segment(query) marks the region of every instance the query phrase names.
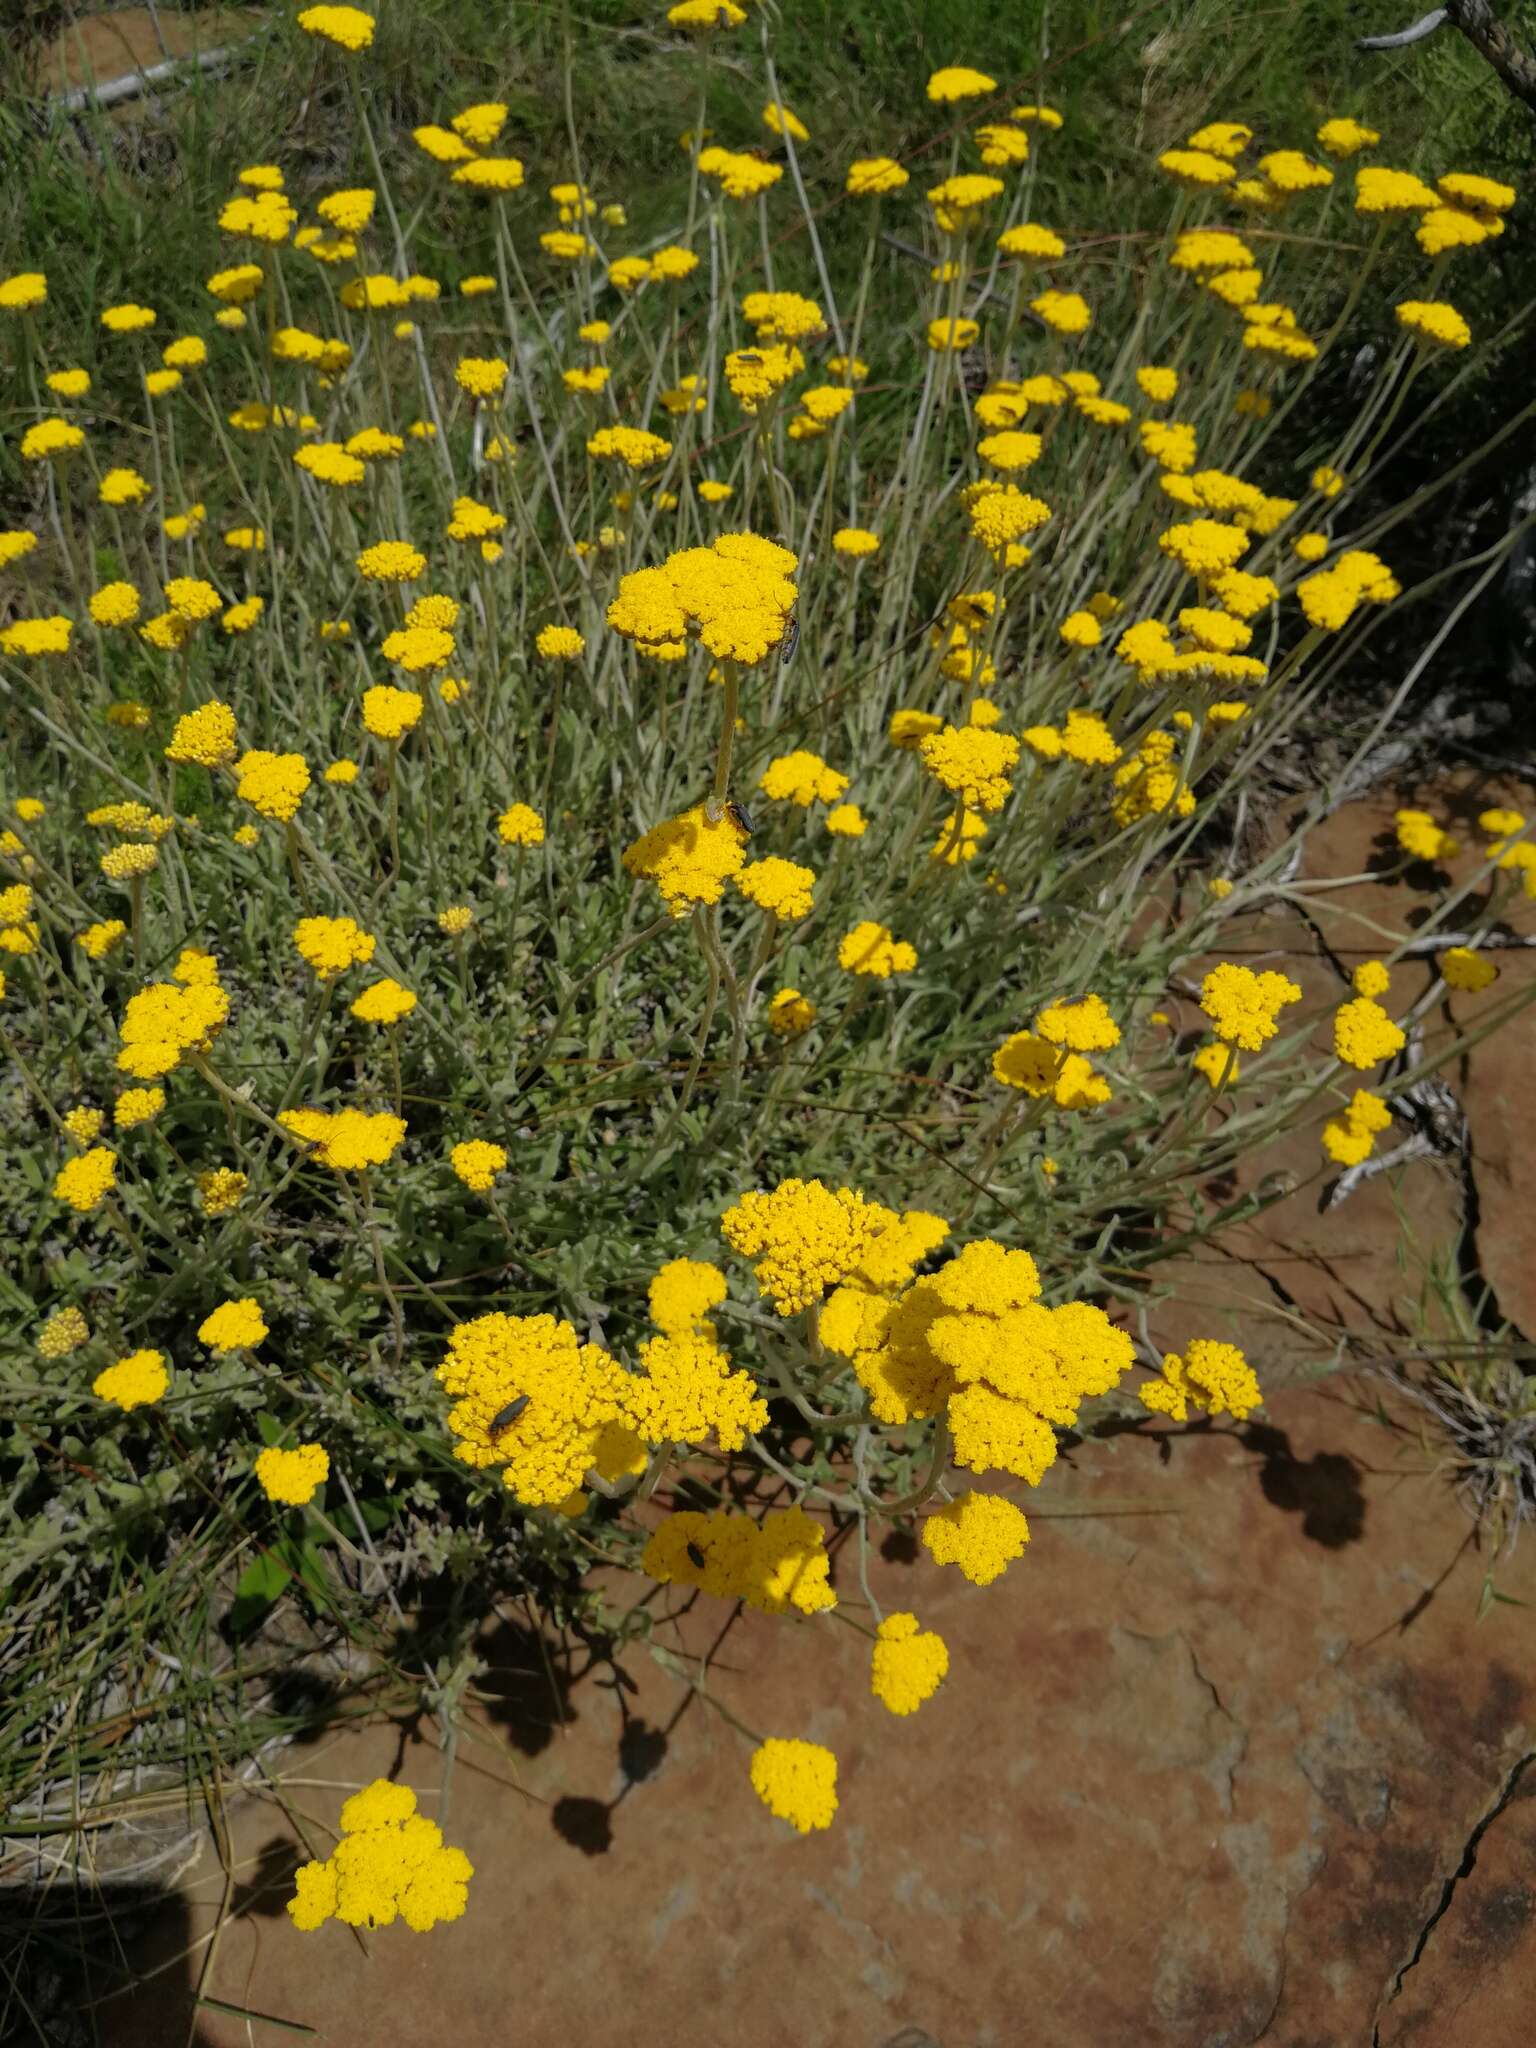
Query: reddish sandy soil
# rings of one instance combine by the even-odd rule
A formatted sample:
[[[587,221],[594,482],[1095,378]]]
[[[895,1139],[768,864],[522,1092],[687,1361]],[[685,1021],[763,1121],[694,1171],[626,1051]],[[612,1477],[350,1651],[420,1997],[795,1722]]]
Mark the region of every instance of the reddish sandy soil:
[[[263,18],[257,11],[239,9],[206,9],[192,14],[163,8],[129,7],[106,13],[86,15],[63,32],[42,58],[41,79],[52,90],[68,89],[94,80],[97,84],[147,68],[165,60],[224,47],[250,34]]]

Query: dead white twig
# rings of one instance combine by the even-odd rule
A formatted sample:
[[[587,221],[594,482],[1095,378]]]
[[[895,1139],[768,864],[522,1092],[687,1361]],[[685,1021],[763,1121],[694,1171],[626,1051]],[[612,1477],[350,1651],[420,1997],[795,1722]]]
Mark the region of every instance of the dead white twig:
[[[1536,113],[1536,58],[1498,18],[1488,0],[1447,0],[1447,4],[1431,11],[1407,29],[1396,33],[1359,39],[1356,47],[1367,51],[1399,49],[1425,39],[1447,22],[1460,33],[1497,73],[1508,91]]]
[[[1449,9],[1443,6],[1434,9],[1408,28],[1395,33],[1357,39],[1356,48],[1368,51],[1388,50],[1406,47],[1426,38],[1447,20]]]

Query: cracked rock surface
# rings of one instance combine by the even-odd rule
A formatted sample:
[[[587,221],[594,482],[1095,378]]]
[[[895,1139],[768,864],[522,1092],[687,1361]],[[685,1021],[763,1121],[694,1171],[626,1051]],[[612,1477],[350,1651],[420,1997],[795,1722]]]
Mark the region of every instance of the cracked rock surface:
[[[1487,1564],[1404,1413],[1384,1423],[1374,1382],[1279,1392],[1255,1427],[1129,1432],[1069,1453],[1028,1501],[1034,1536],[1026,1556],[986,1590],[893,1546],[873,1566],[875,1596],[946,1636],[951,1677],[915,1718],[891,1718],[869,1694],[867,1638],[829,1618],[776,1621],[701,1601],[657,1639],[712,1658],[711,1688],[754,1729],[824,1741],[839,1754],[841,1809],[830,1832],[801,1840],[758,1807],[746,1779],[747,1743],[639,1648],[615,1671],[507,1625],[485,1645],[496,1702],[459,1741],[447,1826],[478,1867],[467,1918],[420,1938],[397,1926],[359,1940],[337,1925],[303,1936],[286,1922],[295,1836],[276,1805],[251,1801],[232,1815],[237,1887],[204,1984],[205,1995],[317,2028],[324,2043],[579,2042],[977,2048],[1050,2040],[1074,2048],[1368,2048],[1527,2048],[1536,1955],[1536,1765],[1536,1570],[1528,1553],[1500,1572],[1500,1591],[1533,1604],[1477,1610]],[[410,1732],[376,1726],[286,1753],[288,1796],[318,1844],[346,1789],[379,1773],[398,1774],[434,1815],[444,1768],[431,1723]],[[101,2009],[114,2048],[148,2048],[186,2037],[187,1963]],[[133,1956],[149,1968],[210,1932],[224,1888],[208,1857]],[[206,2048],[285,2038],[204,2006],[193,2039]],[[852,1555],[841,1554],[836,1580],[856,1598]]]

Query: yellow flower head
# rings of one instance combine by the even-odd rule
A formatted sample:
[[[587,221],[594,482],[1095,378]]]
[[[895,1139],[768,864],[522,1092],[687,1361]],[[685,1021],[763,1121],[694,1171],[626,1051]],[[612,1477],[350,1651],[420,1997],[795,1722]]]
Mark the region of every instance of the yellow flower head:
[[[791,578],[798,560],[790,551],[753,534],[723,534],[709,545],[673,553],[661,567],[640,569],[624,576],[606,614],[609,625],[644,646],[682,640],[692,632],[714,658],[751,666],[764,661],[782,642],[799,593]]]
[[[257,1301],[252,1296],[225,1301],[205,1318],[198,1330],[199,1340],[219,1354],[255,1348],[268,1336],[269,1330]]]
[[[92,1392],[102,1399],[127,1411],[139,1406],[153,1404],[163,1397],[169,1386],[169,1375],[164,1354],[158,1350],[141,1349],[119,1359],[96,1377],[92,1384]]]
[[[216,696],[209,703],[177,720],[166,753],[167,762],[191,762],[200,768],[223,768],[236,757],[236,714]]]
[[[229,998],[214,980],[180,985],[176,982],[153,983],[137,992],[127,1003],[119,1027],[121,1045],[115,1061],[119,1070],[142,1080],[155,1080],[174,1070],[187,1054],[201,1054],[229,1019]]]
[[[330,42],[347,53],[361,53],[372,45],[375,27],[374,17],[360,9],[349,5],[313,5],[301,11],[297,18],[299,27],[307,34]]]
[[[247,751],[236,764],[237,796],[250,803],[264,816],[285,822],[295,817],[310,782],[309,768],[300,754],[281,755],[262,751]]]
[[[927,96],[930,101],[939,104],[953,104],[965,99],[984,96],[997,90],[996,80],[979,71],[965,66],[951,66],[942,68],[932,73],[927,83]]]
[[[498,1174],[505,1170],[509,1162],[507,1152],[499,1145],[485,1140],[466,1140],[453,1146],[450,1153],[450,1163],[453,1171],[464,1186],[475,1192],[486,1193],[493,1188]]]
[[[150,1121],[164,1109],[166,1101],[165,1091],[157,1086],[125,1089],[114,1102],[114,1123],[118,1129],[133,1128]]]
[[[1369,166],[1356,173],[1355,211],[1362,214],[1395,214],[1422,213],[1434,209],[1440,202],[1440,196],[1415,175],[1382,166]]]
[[[389,1027],[401,1021],[417,1007],[418,997],[392,978],[384,977],[368,986],[350,1005],[350,1014],[360,1021]]]
[[[771,1031],[782,1039],[802,1035],[815,1022],[816,1007],[795,988],[786,987],[778,991],[770,1000],[768,1007],[768,1020]]]
[[[352,918],[312,916],[298,921],[293,932],[294,943],[300,955],[314,970],[322,981],[334,978],[356,964],[365,964],[372,959],[377,942],[374,936],[361,929]]]
[[[814,870],[776,856],[770,856],[739,868],[733,878],[741,895],[781,920],[796,920],[809,915],[813,907]]]
[[[1453,946],[1440,959],[1440,973],[1449,988],[1469,993],[1479,993],[1488,987],[1498,978],[1499,970],[1495,962],[1484,953],[1462,946]]]
[[[1206,973],[1201,986],[1201,1007],[1224,1042],[1254,1053],[1278,1031],[1278,1014],[1282,1008],[1301,999],[1301,988],[1286,976],[1273,970],[1258,972],[1237,964],[1223,963]]]
[[[895,940],[889,927],[867,920],[854,926],[838,943],[838,963],[843,970],[854,975],[886,980],[893,974],[913,971],[919,962],[916,950],[909,942]]]
[[[310,1861],[295,1872],[295,1894],[286,1904],[295,1928],[312,1931],[333,1917],[350,1926],[370,1928],[392,1924],[398,1916],[416,1933],[463,1916],[474,1867],[461,1849],[444,1845],[441,1829],[415,1812],[415,1794],[408,1788],[380,1779],[346,1801],[341,1810],[341,1838],[327,1862]],[[324,1451],[307,1445],[296,1452],[262,1454],[294,1463],[269,1463],[265,1471],[281,1476],[273,1498],[285,1502],[310,1474],[319,1485],[329,1469]],[[258,1478],[267,1483],[258,1458]]]
[[[1399,325],[1426,342],[1454,350],[1466,348],[1472,340],[1471,329],[1462,315],[1449,303],[1426,301],[1403,301],[1393,309]]]
[[[973,725],[962,728],[947,725],[921,739],[917,748],[926,769],[944,789],[960,797],[967,809],[992,813],[1001,809],[1011,790],[1011,775],[1020,755],[1017,738]]]
[[[837,1761],[833,1752],[820,1745],[793,1738],[771,1738],[760,1744],[751,1757],[750,1774],[753,1790],[771,1813],[793,1826],[801,1834],[829,1827],[838,1806],[836,1787]],[[930,80],[930,97],[942,97],[935,94]],[[981,90],[990,89],[990,80]]]
[[[895,1715],[910,1715],[937,1691],[949,1669],[948,1647],[936,1633],[920,1630],[916,1616],[907,1611],[889,1614],[880,1625],[872,1655],[871,1688],[876,1698]]]
[[[498,820],[498,838],[505,844],[517,846],[532,846],[545,843],[545,823],[538,812],[526,804],[517,803],[501,814]]]
[[[878,197],[899,190],[909,182],[909,173],[896,161],[887,156],[856,160],[849,165],[844,188],[850,195]]]
[[[256,1479],[267,1498],[276,1505],[305,1506],[329,1477],[330,1461],[324,1447],[310,1444],[291,1449],[267,1447],[256,1456],[253,1468]]]
[[[965,1492],[927,1517],[922,1526],[922,1543],[937,1564],[955,1564],[974,1584],[987,1585],[1000,1576],[1012,1560],[1022,1555],[1030,1536],[1026,1517],[1014,1504],[1001,1496]]]
[[[1367,997],[1358,997],[1341,1006],[1334,1017],[1334,1052],[1346,1064],[1364,1070],[1401,1051],[1406,1043],[1406,1035],[1377,1002]]]
[[[672,443],[649,431],[622,424],[599,429],[587,439],[587,453],[596,459],[613,459],[634,472],[666,459],[672,452]]]
[[[0,283],[0,310],[11,312],[25,312],[45,303],[47,296],[47,283],[44,273],[25,272],[12,275]]]
[[[457,1325],[448,1338],[448,1352],[435,1375],[454,1402],[447,1419],[459,1461],[476,1469],[501,1467],[504,1486],[524,1505],[556,1507],[568,1499],[592,1469],[611,1479],[644,1465],[644,1445],[626,1420],[631,1376],[595,1344],[581,1344],[570,1324],[545,1314],[527,1317],[490,1313]]]
[[[1168,1354],[1162,1359],[1162,1379],[1151,1381],[1138,1390],[1145,1407],[1184,1422],[1190,1402],[1214,1415],[1230,1413],[1240,1422],[1263,1401],[1260,1386],[1242,1351],[1235,1345],[1199,1337],[1188,1344],[1184,1355]]]
[[[196,1183],[199,1205],[205,1215],[215,1217],[228,1213],[238,1207],[248,1188],[248,1176],[233,1169],[222,1167],[198,1175]]]
[[[385,582],[410,582],[421,576],[426,566],[426,557],[408,541],[386,540],[378,542],[363,550],[356,559],[357,570],[366,580]]]
[[[719,903],[726,882],[744,867],[746,835],[727,810],[712,820],[703,804],[652,828],[624,850],[623,865],[629,874],[655,882],[673,917],[682,917],[697,905]]]
[[[1380,141],[1379,133],[1348,117],[1335,117],[1325,122],[1316,132],[1316,141],[1325,152],[1337,158],[1346,158],[1374,145]]]
[[[422,715],[424,700],[419,693],[389,685],[374,685],[365,691],[362,702],[363,723],[368,732],[388,742],[399,742],[414,728]]]
[[[313,1146],[316,1159],[336,1171],[364,1171],[388,1161],[406,1135],[407,1126],[402,1118],[386,1113],[371,1113],[345,1108],[334,1113],[311,1109],[280,1111],[278,1121],[299,1141]]]
[[[36,1347],[40,1356],[46,1359],[55,1359],[70,1355],[90,1341],[91,1333],[85,1317],[78,1307],[68,1306],[51,1315],[40,1329]]]

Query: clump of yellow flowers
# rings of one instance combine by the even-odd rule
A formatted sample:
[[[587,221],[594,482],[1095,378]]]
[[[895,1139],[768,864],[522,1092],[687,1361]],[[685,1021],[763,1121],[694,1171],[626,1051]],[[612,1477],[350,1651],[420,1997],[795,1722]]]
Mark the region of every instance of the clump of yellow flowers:
[[[1290,915],[1335,916],[1307,836],[1369,752],[1364,740],[1279,817],[1269,772],[1341,712],[1362,638],[1464,597],[1453,560],[1416,589],[1389,497],[1412,405],[1448,403],[1498,330],[1456,285],[1470,251],[1517,232],[1516,191],[1476,171],[1396,170],[1352,114],[1286,137],[1211,118],[1147,161],[1166,236],[1106,236],[1065,202],[1051,160],[1063,113],[1001,103],[987,73],[944,63],[917,100],[950,162],[810,132],[763,73],[679,140],[680,204],[659,247],[589,166],[534,157],[511,99],[442,107],[405,140],[379,134],[374,12],[319,4],[293,18],[335,118],[325,159],[251,164],[204,205],[202,312],[183,319],[152,239],[130,288],[75,332],[38,249],[0,280],[0,341],[20,369],[6,429],[24,492],[0,537],[0,675],[12,744],[0,782],[0,1044],[22,1157],[5,1217],[28,1334],[15,1394],[42,1507],[83,1600],[107,1518],[95,1475],[142,1495],[156,1568],[198,1569],[214,1499],[265,1585],[377,1646],[404,1557],[449,1560],[469,1658],[478,1585],[569,1593],[596,1562],[639,1574],[657,1637],[698,1596],[751,1608],[753,1626],[862,1632],[860,1707],[904,1719],[967,1676],[913,1603],[884,1613],[867,1556],[882,1524],[916,1536],[920,1570],[994,1585],[1032,1544],[1025,1494],[1056,1484],[1064,1432],[1241,1426],[1270,1378],[1260,1311],[1164,1354],[1149,1331],[1173,1246],[1221,1244],[1220,1178],[1270,1201],[1269,1146],[1296,1125],[1331,1201],[1397,1160],[1385,1137],[1465,1029],[1492,1029],[1520,1000],[1498,957],[1536,883],[1526,799],[1495,790],[1476,819],[1436,791],[1383,811],[1382,872],[1416,914],[1296,950]],[[469,1863],[382,1780],[345,1803],[336,1851],[298,1872],[294,1923],[426,1928],[465,1911]],[[796,1733],[755,1735],[741,1786],[800,1834],[834,1822],[838,1759]],[[654,60],[708,92],[721,44],[745,76],[774,31],[735,0],[678,0]],[[1361,348],[1365,281],[1386,270],[1396,286]],[[881,239],[919,260],[897,304]],[[1346,304],[1338,226],[1360,216]]]

